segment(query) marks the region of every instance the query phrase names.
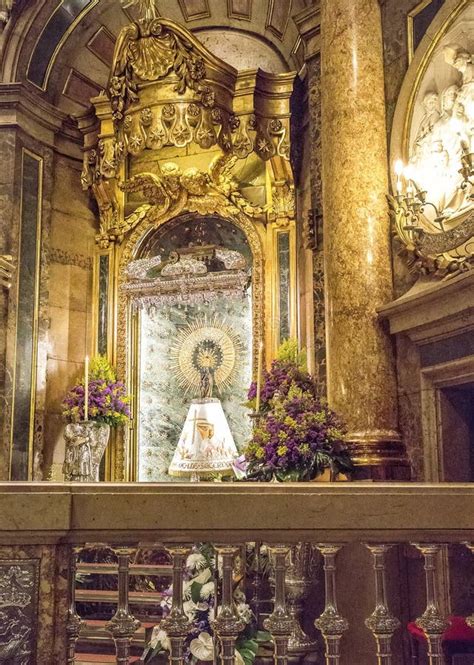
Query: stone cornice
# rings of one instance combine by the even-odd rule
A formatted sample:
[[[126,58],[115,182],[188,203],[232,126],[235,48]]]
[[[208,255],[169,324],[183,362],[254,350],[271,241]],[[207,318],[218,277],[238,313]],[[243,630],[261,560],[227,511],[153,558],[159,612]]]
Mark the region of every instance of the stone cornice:
[[[0,85],[0,127],[18,127],[33,138],[60,153],[75,158],[81,159],[81,150],[83,139],[73,119],[30,90],[27,85],[20,83],[5,83]]]
[[[434,283],[419,283],[405,295],[379,309],[379,318],[389,320],[391,334],[405,333],[415,342],[421,344],[462,332],[474,329],[474,271],[470,271],[446,281]]]
[[[320,2],[316,1],[310,6],[306,8],[294,16],[293,19],[303,41],[305,45],[305,60],[309,60],[320,52]]]
[[[474,488],[472,484],[444,483],[251,483],[100,483],[0,482],[0,544],[16,544],[105,542],[120,543],[154,542],[241,542],[243,537],[247,540],[265,540],[269,542],[343,542],[352,541],[392,542],[396,541],[457,542],[471,538],[474,525]]]

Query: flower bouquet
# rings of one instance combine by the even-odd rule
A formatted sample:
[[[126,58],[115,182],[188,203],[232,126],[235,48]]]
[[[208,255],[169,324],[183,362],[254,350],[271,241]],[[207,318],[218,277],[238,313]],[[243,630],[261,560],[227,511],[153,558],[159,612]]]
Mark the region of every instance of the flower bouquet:
[[[215,557],[213,547],[208,544],[202,544],[194,549],[187,559],[183,592],[183,609],[190,622],[191,628],[184,643],[184,661],[192,665],[201,662],[213,661],[215,657],[215,638],[212,627],[215,614],[215,595],[216,591],[215,574]],[[254,614],[246,602],[245,595],[238,589],[234,589],[234,600],[237,613],[245,625],[236,642],[235,662],[239,665],[252,665],[260,645],[271,641],[270,633],[257,630]],[[142,656],[142,662],[148,665],[154,665],[159,662],[159,655],[170,651],[170,641],[166,632],[158,625],[153,630],[151,637]],[[172,586],[167,591],[161,605],[164,618],[170,612],[172,601]]]
[[[65,428],[65,438],[66,442],[63,472],[66,481],[95,482],[99,481],[99,467],[109,439],[110,429],[128,423],[130,416],[129,398],[123,383],[116,380],[115,372],[106,358],[99,356],[91,360],[89,372],[86,366],[85,378],[71,389],[63,400],[62,407],[63,418],[68,422]]]
[[[353,466],[343,439],[345,432],[344,423],[318,396],[314,380],[304,368],[306,360],[304,354],[298,352],[296,342],[289,340],[281,347],[277,358],[272,364],[270,371],[264,373],[261,391],[261,417],[244,452],[247,463],[247,480],[275,480],[309,481],[322,474],[325,469],[330,469],[332,475],[352,473]],[[250,406],[256,394],[256,385],[252,383],[248,395]]]
[[[62,403],[62,413],[65,420],[71,423],[76,423],[85,420],[85,397],[87,391],[88,420],[99,422],[114,427],[127,424],[130,418],[130,399],[127,395],[125,386],[122,381],[117,381],[114,370],[106,358],[102,356],[98,356],[91,359],[87,390],[84,378],[68,392]]]

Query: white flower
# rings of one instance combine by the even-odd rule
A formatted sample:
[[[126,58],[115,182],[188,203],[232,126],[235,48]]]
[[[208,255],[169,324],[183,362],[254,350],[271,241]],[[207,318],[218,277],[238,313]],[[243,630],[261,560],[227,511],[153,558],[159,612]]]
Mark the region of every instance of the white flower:
[[[240,652],[236,649],[235,652],[235,657],[234,661],[235,665],[245,665],[245,662]]]
[[[252,610],[251,609],[248,604],[244,603],[239,603],[236,607],[237,612],[239,617],[247,624],[251,623],[253,616]]]
[[[190,581],[185,581],[183,584],[183,598],[188,601],[191,597],[191,587],[194,580],[188,580]]]
[[[165,596],[161,602],[160,603],[161,608],[170,610],[172,606],[172,597],[170,596]]]
[[[170,640],[167,634],[164,630],[160,629],[159,625],[153,627],[153,629],[150,641],[150,645],[154,650],[159,642],[163,649],[169,651],[171,646],[170,644]]]
[[[214,647],[213,640],[209,633],[203,632],[197,638],[192,640],[190,644],[190,648],[191,654],[197,658],[202,661],[212,661],[214,658]]]
[[[193,621],[195,617],[196,611],[198,609],[195,603],[192,600],[188,600],[183,603],[183,609],[185,613],[189,620]]]
[[[200,570],[205,567],[207,563],[205,558],[200,552],[196,552],[189,555],[186,562],[186,566],[191,569],[195,569]]]
[[[201,598],[205,599],[209,599],[210,597],[214,592],[214,583],[215,582],[211,581],[206,583],[202,586],[200,593]]]
[[[206,568],[198,575],[191,580],[190,583],[196,582],[199,584],[205,584],[211,579],[212,575],[210,568]]]

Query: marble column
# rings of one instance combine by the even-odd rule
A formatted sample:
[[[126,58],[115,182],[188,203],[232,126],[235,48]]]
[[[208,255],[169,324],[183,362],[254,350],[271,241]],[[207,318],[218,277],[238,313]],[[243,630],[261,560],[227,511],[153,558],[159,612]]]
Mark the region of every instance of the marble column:
[[[321,53],[323,202],[327,332],[328,396],[330,405],[345,418],[349,429],[348,438],[357,464],[371,466],[398,464],[404,461],[404,449],[397,431],[397,401],[395,368],[391,341],[377,319],[377,307],[392,300],[392,284],[389,224],[386,196],[388,181],[381,20],[378,0],[321,0]]]

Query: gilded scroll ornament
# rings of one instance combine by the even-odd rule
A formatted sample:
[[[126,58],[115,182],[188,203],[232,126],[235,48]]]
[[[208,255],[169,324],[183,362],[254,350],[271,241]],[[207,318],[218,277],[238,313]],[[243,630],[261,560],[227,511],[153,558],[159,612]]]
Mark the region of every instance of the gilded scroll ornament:
[[[443,227],[435,232],[418,222],[406,204],[402,194],[395,197],[388,195],[390,212],[394,226],[395,232],[403,247],[402,253],[412,271],[427,275],[432,275],[438,278],[447,278],[455,276],[460,273],[473,269],[474,265],[474,213],[469,213],[462,222],[450,228]]]
[[[112,108],[112,114],[115,121],[121,121],[129,105],[138,100],[138,81],[158,81],[173,73],[177,79],[174,92],[182,96],[188,88],[196,93],[204,107],[214,106],[214,97],[208,84],[203,83],[206,73],[203,58],[193,52],[193,45],[172,29],[167,21],[155,17],[142,19],[122,29],[116,44],[109,87],[109,92]]]

